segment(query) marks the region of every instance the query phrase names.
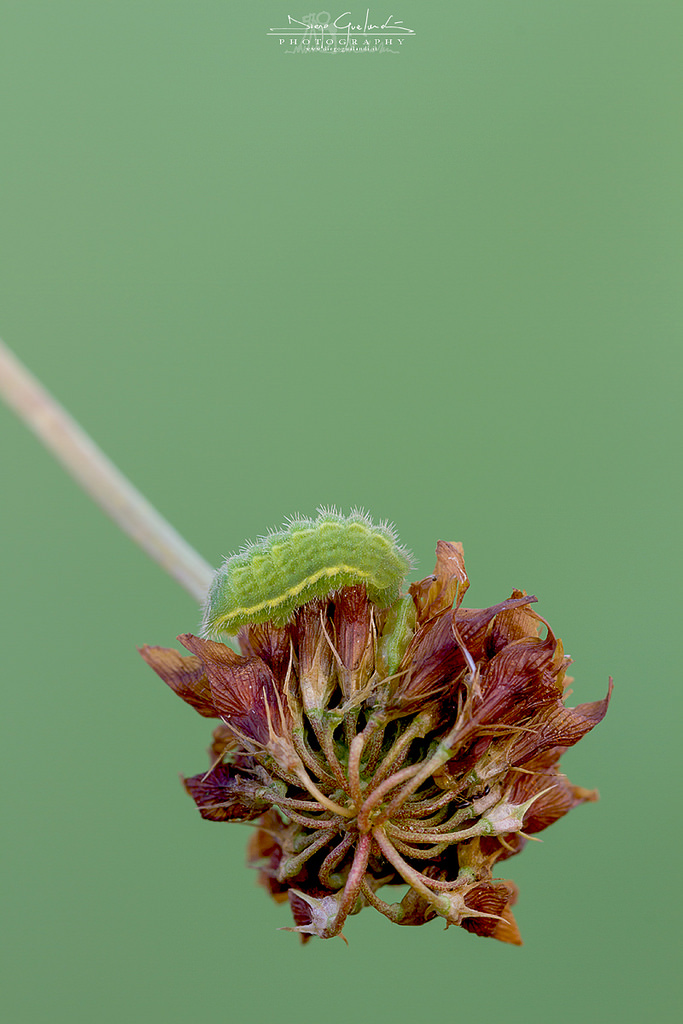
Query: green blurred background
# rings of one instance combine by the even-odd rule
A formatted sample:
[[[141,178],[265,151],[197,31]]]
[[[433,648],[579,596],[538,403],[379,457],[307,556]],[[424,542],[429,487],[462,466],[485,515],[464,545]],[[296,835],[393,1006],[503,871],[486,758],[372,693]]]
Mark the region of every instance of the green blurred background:
[[[338,940],[298,946],[285,909],[270,903],[243,862],[248,829],[202,822],[177,779],[203,769],[210,726],[169,693],[135,653],[142,642],[170,645],[199,619],[192,601],[111,525],[3,408],[2,603],[4,690],[5,1019],[12,1024],[145,1021],[156,1024],[450,1020],[662,1022],[678,1020],[680,789],[679,611],[674,516],[680,497],[676,457],[680,420],[681,131],[680,6],[661,0],[403,0],[370,10],[416,29],[399,54],[287,54],[267,28],[311,12],[279,2],[141,0],[42,2],[0,2],[2,126],[0,332],[183,534],[212,562],[296,511],[311,514],[318,503],[359,504],[393,521],[426,575],[438,537],[465,542],[473,606],[496,603],[518,586],[533,593],[574,659],[574,703],[601,698],[612,673],[617,689],[609,716],[563,762],[574,783],[600,789],[602,802],[577,809],[500,870],[520,884],[521,950],[440,926],[400,930],[370,910],[347,924],[348,949]]]

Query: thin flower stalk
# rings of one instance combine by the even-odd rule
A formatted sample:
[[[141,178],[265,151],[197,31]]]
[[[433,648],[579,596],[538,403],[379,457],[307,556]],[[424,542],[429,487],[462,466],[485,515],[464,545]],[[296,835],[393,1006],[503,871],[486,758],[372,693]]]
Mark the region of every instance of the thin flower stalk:
[[[213,576],[213,569],[180,535],[121,472],[66,410],[47,390],[7,346],[0,339],[0,394],[19,417],[107,515],[196,600],[204,602]]]

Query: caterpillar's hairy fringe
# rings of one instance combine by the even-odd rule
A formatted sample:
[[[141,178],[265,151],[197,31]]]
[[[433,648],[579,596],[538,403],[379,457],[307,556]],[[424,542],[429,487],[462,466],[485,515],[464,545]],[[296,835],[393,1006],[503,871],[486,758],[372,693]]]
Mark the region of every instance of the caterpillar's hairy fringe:
[[[204,610],[202,632],[207,638],[236,633],[242,625],[270,620],[282,624],[290,619],[298,607],[317,597],[329,596],[344,587],[364,584],[370,598],[382,607],[397,599],[406,574],[413,566],[412,556],[399,542],[394,526],[384,520],[375,525],[367,511],[355,506],[346,517],[335,506],[318,506],[316,519],[296,514],[287,518],[283,528],[269,531],[254,542],[246,542],[235,554],[228,556],[215,575]]]

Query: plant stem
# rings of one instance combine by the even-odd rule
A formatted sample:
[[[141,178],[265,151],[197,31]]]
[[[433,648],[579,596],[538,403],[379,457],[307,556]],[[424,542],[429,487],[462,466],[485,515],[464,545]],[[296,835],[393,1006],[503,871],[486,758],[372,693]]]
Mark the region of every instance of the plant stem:
[[[350,794],[358,810],[361,807],[362,797],[360,774],[360,764],[363,750],[366,739],[365,730],[355,736],[350,744],[348,762],[348,768],[349,784],[351,792]]]
[[[306,713],[328,765],[331,769],[338,784],[343,790],[348,791],[349,785],[341,764],[336,754],[333,735],[334,727],[330,727],[325,711],[321,709],[312,709]]]
[[[368,834],[361,835],[357,843],[355,855],[348,875],[333,928],[328,938],[340,933],[347,916],[352,910],[360,892],[362,882],[367,866],[373,838]]]
[[[0,340],[0,393],[10,407],[56,457],[81,486],[112,519],[127,534],[198,601],[205,600],[213,575],[213,569],[172,527],[117,468],[79,425],[18,359],[4,343]]]
[[[318,877],[325,887],[334,888],[330,875],[341,863],[346,854],[353,844],[355,840],[355,835],[348,831],[344,836],[339,844],[331,851],[323,861],[318,872]]]
[[[409,779],[419,770],[419,765],[411,765],[402,769],[391,776],[369,795],[358,812],[358,827],[361,832],[369,831],[372,827],[370,815],[372,810],[377,806],[392,789]],[[384,814],[381,819],[384,820]]]
[[[392,835],[391,840],[397,851],[403,855],[409,857],[414,860],[429,860],[438,856],[448,847],[449,843],[441,843],[422,850],[416,848],[407,843],[404,843]]]
[[[447,908],[440,896],[441,892],[455,890],[463,886],[462,878],[447,882],[433,879],[416,870],[403,859],[386,835],[383,828],[377,828],[372,832],[373,837],[386,857],[408,884],[423,896],[441,913]]]
[[[391,837],[397,837],[405,841],[415,843],[439,843],[444,842],[450,844],[486,834],[487,824],[483,819],[475,825],[468,829],[441,833],[437,832],[402,829],[391,822],[386,823],[386,832]]]
[[[302,764],[296,773],[298,778],[311,795],[315,797],[317,801],[334,814],[347,818],[353,817],[355,811],[347,807],[343,807],[323,794],[310,778]]]
[[[372,782],[374,789],[392,772],[396,771],[400,766],[399,758],[404,759],[413,740],[419,737],[423,738],[432,723],[432,714],[428,712],[422,712],[413,720],[412,724],[399,735],[381,763],[374,773]]]
[[[428,900],[430,904],[435,904],[435,892],[428,887],[427,883],[431,883],[431,880],[413,868],[400,856],[382,828],[374,829],[372,835],[383,854],[406,882]]]
[[[367,902],[394,923],[399,923],[404,915],[404,911],[400,903],[389,904],[377,896],[364,877],[361,884],[361,891]]]
[[[300,872],[304,865],[311,856],[330,842],[336,836],[336,830],[332,829],[331,830],[319,832],[303,851],[282,861],[278,873],[278,881],[283,882],[288,878],[294,877]]]

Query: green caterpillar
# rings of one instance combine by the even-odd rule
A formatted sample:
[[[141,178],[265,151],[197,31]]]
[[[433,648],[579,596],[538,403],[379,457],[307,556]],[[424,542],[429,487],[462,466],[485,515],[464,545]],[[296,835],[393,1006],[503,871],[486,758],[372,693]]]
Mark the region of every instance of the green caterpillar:
[[[271,533],[230,556],[216,572],[205,604],[202,631],[203,637],[214,638],[224,633],[235,634],[242,625],[271,621],[280,625],[289,620],[298,607],[317,597],[324,597],[344,587],[363,584],[371,601],[383,608],[397,599],[406,574],[412,567],[411,554],[400,545],[394,529],[385,522],[375,525],[364,511],[355,509],[347,518],[335,510],[321,507],[316,518],[296,517],[288,520],[282,530]]]

